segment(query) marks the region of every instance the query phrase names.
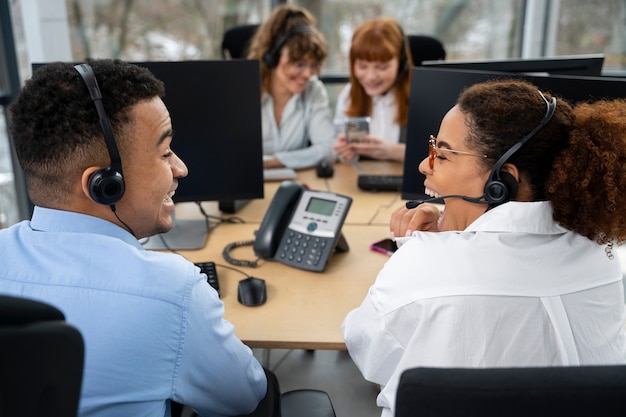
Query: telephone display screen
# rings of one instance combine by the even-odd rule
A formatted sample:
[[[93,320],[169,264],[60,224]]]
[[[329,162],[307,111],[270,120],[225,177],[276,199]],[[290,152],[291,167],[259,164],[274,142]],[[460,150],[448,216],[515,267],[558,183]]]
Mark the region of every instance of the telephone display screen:
[[[311,198],[305,211],[328,216],[332,215],[335,207],[337,203],[336,201],[328,200],[317,198]]]

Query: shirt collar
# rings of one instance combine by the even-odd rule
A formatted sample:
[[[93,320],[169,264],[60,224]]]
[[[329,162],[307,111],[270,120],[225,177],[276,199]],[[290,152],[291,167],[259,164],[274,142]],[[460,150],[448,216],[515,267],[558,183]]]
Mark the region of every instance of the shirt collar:
[[[93,216],[69,211],[46,208],[35,206],[31,220],[30,225],[33,230],[47,232],[82,233],[93,233],[105,235],[120,239],[137,247],[142,247],[136,238],[123,228],[109,221]]]
[[[519,202],[511,201],[487,211],[466,228],[465,231],[482,231],[480,230],[495,232],[518,232],[536,234],[558,234],[567,232],[569,230],[556,223],[553,219],[553,211],[550,202],[546,201],[526,202]]]

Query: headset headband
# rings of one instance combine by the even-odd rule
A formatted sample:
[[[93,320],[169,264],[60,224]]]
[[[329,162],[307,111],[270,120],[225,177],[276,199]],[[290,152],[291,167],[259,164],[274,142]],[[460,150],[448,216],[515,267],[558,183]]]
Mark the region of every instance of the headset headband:
[[[122,174],[122,167],[121,160],[110,123],[106,115],[102,101],[102,95],[92,68],[89,64],[84,63],[73,66],[79,73],[87,85],[91,98],[95,105],[106,144],[111,161],[111,168],[116,171]]]

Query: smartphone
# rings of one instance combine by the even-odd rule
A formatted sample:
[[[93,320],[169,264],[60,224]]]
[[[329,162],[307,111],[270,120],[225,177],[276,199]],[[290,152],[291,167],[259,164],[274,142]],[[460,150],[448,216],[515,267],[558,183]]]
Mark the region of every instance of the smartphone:
[[[350,117],[345,119],[345,135],[347,143],[356,142],[361,142],[365,141],[365,137],[369,132],[370,117]]]
[[[391,239],[387,238],[371,244],[370,247],[371,250],[385,254],[390,256],[397,250],[397,246],[396,242]]]

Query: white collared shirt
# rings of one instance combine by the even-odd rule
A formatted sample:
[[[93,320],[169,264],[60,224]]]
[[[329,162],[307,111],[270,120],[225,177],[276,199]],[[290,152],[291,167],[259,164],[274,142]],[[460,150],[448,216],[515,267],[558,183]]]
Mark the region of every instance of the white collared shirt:
[[[331,160],[335,158],[333,147],[335,136],[330,106],[326,89],[323,83],[316,77],[311,77],[302,93],[292,95],[286,104],[279,126],[275,121],[272,97],[268,94],[263,95],[261,105],[263,145],[263,155],[273,155],[288,168],[297,169],[311,167],[324,160]]]
[[[489,210],[462,232],[415,232],[386,263],[360,307],[350,312],[345,319],[342,328],[349,352],[365,378],[383,386],[377,401],[385,417],[393,416],[397,384],[403,369],[419,366],[448,367],[496,367],[626,363],[626,340],[624,332],[624,295],[619,257],[609,258],[604,247],[561,227],[552,220],[552,210],[549,202],[511,202]]]

